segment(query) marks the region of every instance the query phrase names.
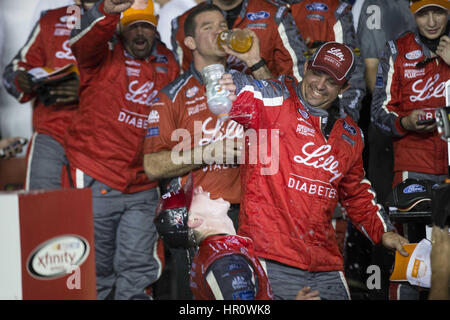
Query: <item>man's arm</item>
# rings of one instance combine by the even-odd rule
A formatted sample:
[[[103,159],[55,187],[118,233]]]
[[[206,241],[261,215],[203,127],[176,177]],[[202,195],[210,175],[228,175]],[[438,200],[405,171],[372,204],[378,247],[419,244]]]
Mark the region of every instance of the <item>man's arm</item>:
[[[449,286],[450,282],[450,235],[447,228],[443,229],[433,225],[432,234],[432,249],[430,257],[432,273],[431,278],[431,286],[428,300],[450,300]]]
[[[41,21],[45,15],[45,11],[41,16],[41,20],[36,23],[25,44],[19,51],[9,64],[5,68],[3,75],[3,82],[6,90],[21,103],[24,103],[30,100],[36,96],[36,92],[31,81],[31,78],[27,71],[37,67],[41,67],[45,66],[45,53],[42,46],[42,28]]]
[[[401,137],[408,133],[408,131],[413,131],[421,133],[434,131],[436,127],[436,123],[428,124],[417,124],[418,114],[426,115],[425,111],[417,109],[410,112],[401,111],[402,95],[402,85],[399,79],[398,71],[396,69],[396,59],[398,50],[393,41],[389,41],[386,46],[386,49],[380,60],[376,77],[375,89],[373,93],[371,109],[371,117],[375,126],[388,135],[395,137]]]
[[[342,15],[338,16],[338,19],[334,27],[335,37],[336,41],[347,45],[354,50],[355,62],[355,68],[349,81],[350,87],[342,94],[341,102],[344,107],[346,113],[352,117],[357,123],[360,116],[361,104],[366,92],[366,87],[364,79],[364,71],[365,67],[363,57],[359,54],[360,43],[356,36],[355,29],[354,31],[353,16],[350,6],[349,6],[344,9],[341,8],[346,4],[344,3],[335,11],[343,10]]]
[[[246,259],[242,256],[237,254],[229,254],[214,261],[205,274],[205,279],[216,300],[255,300],[257,293],[257,278],[253,269]],[[234,285],[234,280],[239,278],[239,286]],[[229,272],[231,266],[234,266],[233,273]]]
[[[445,35],[440,38],[439,44],[436,51],[436,54],[442,58],[448,66],[449,64],[450,66],[450,37],[446,35]]]
[[[364,172],[361,151],[355,153],[360,155],[349,171],[342,180],[339,186],[339,198],[354,226],[360,231],[374,244],[382,243],[387,248],[393,250],[398,250],[401,255],[408,256],[407,252],[402,246],[410,242],[395,232],[395,229],[390,220],[383,207],[377,203],[376,194],[372,188],[370,183],[364,176]]]
[[[359,22],[358,26],[357,35],[360,45],[360,51],[365,63],[365,79],[366,87],[373,93],[379,61],[379,52],[383,47],[386,41],[385,38],[385,32],[380,28],[382,27],[373,23],[372,15],[377,14],[367,7],[373,6],[373,1],[364,1],[359,18]]]
[[[181,176],[183,176],[193,170],[195,170],[201,167],[203,163],[197,164],[194,161],[194,159],[203,154],[201,148],[195,148],[189,151],[191,154],[187,163],[174,163],[172,160],[172,150],[164,150],[159,152],[144,154],[144,169],[149,179],[153,181]],[[181,158],[184,158],[184,155],[181,155]]]
[[[183,41],[184,37],[184,27],[183,25],[186,18],[190,10],[179,16],[173,19],[171,23],[171,40],[172,50],[176,59],[180,66],[181,70],[187,70],[192,60],[192,54],[190,50],[185,46]]]
[[[273,58],[272,60],[273,66],[269,66],[275,78],[281,75],[290,75],[296,78],[297,82],[302,80],[303,66],[306,61],[306,58],[304,54],[308,49],[292,16],[288,8],[284,6],[280,6],[274,18],[278,26],[277,31],[276,29],[277,34],[274,38],[275,42],[273,45]]]
[[[365,77],[366,85],[369,89],[371,93],[373,93],[375,85],[377,72],[379,61],[379,59],[375,58],[366,58],[364,59],[365,65]]]
[[[395,65],[398,49],[397,49],[394,41],[390,41],[386,44],[385,49],[382,53],[378,67],[372,99],[371,108],[371,116],[374,125],[388,136],[401,137],[407,133],[407,132],[400,124],[399,108],[401,104],[401,86],[395,69]]]
[[[223,50],[229,55],[233,55],[246,64],[249,69],[253,67],[257,66],[258,68],[251,72],[254,78],[260,80],[266,79],[273,78],[273,75],[267,66],[266,62],[261,58],[260,53],[260,42],[258,37],[254,31],[250,29],[244,29],[252,38],[253,43],[249,51],[242,53],[237,52],[233,50],[225,43],[222,46]]]
[[[201,167],[215,163],[220,164],[226,164],[229,159],[232,164],[239,163],[239,159],[241,155],[241,150],[240,146],[233,143],[227,143],[228,140],[214,142],[203,146],[197,146],[191,149],[184,151],[180,150],[176,150],[176,147],[171,150],[164,150],[157,152],[144,154],[144,170],[150,180],[156,180],[165,179],[183,176],[194,170],[200,169]]]
[[[215,163],[227,163],[227,156],[233,158],[233,163],[237,163],[235,159],[239,159],[241,152],[238,146],[231,144],[227,144],[226,141],[220,141],[202,146],[197,146],[191,149],[185,151],[172,149],[173,150],[164,150],[157,152],[144,154],[144,169],[149,179],[155,181],[155,180],[166,179],[185,175],[191,171],[196,170],[204,166]]]
[[[148,128],[147,135],[145,139],[143,149],[144,157],[143,162],[145,171],[150,180],[158,180],[182,176],[205,165],[216,163],[227,163],[228,158],[234,165],[240,156],[241,149],[233,141],[226,139],[203,145],[192,145],[196,140],[187,129],[181,128],[179,122],[183,112],[185,112],[184,100],[174,100],[167,94],[171,87],[160,92],[150,108],[149,114],[159,114],[158,121],[152,120],[152,127]],[[180,78],[179,82],[173,82],[172,86],[182,85],[184,80]]]
[[[77,59],[79,68],[92,68],[98,66],[103,60],[109,50],[109,46],[108,42],[112,39],[115,33],[117,25],[120,19],[120,13],[132,6],[133,0],[104,0],[96,3],[94,7],[84,13],[81,18],[80,24],[80,28],[74,28],[71,33],[70,44],[73,52]]]

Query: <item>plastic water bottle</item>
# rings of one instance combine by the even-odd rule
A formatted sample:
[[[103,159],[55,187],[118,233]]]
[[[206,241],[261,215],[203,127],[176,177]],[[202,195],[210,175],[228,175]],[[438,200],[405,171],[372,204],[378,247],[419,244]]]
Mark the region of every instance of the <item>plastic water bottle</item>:
[[[240,53],[244,53],[250,50],[251,46],[252,46],[253,40],[251,36],[247,31],[239,29],[231,30],[222,31],[218,36],[217,41],[220,47],[222,47],[222,44],[226,44],[231,47],[235,51]]]
[[[223,122],[227,120],[229,111],[231,110],[232,104],[228,97],[229,91],[222,89],[218,81],[220,80],[225,71],[223,64],[213,64],[203,68],[202,73],[203,79],[206,86],[206,93],[208,106],[210,111],[218,117]]]

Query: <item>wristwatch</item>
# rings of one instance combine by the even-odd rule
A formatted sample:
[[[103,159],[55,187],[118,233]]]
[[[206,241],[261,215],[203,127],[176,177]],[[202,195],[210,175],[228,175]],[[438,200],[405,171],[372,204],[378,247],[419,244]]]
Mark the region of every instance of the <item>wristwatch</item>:
[[[252,66],[250,67],[249,68],[251,72],[254,72],[266,64],[266,62],[262,57],[261,60]]]

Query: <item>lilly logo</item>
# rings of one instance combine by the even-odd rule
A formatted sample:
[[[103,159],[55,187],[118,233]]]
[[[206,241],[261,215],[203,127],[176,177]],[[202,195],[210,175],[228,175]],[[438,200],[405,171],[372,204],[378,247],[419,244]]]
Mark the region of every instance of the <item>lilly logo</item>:
[[[297,163],[301,164],[318,169],[321,169],[329,172],[333,174],[333,177],[328,181],[331,182],[339,177],[343,174],[339,170],[339,163],[331,153],[331,146],[329,145],[316,146],[313,142],[309,142],[304,145],[302,149],[302,154],[294,156],[293,160]],[[327,154],[329,157],[325,158]]]
[[[326,52],[332,54],[338,58],[339,58],[339,61],[345,61],[345,59],[344,55],[340,49],[336,48],[334,48],[334,47],[330,49]]]
[[[424,192],[426,191],[425,187],[419,184],[413,184],[409,186],[405,188],[404,187],[403,193],[406,194],[417,193]]]
[[[68,270],[71,270],[75,266],[80,266],[88,257],[90,250],[87,240],[77,235],[65,235],[50,239],[36,247],[29,256],[27,263],[27,269],[31,276],[40,279],[54,279],[66,275]]]
[[[247,18],[253,21],[256,20],[266,19],[270,17],[270,14],[268,12],[264,11],[260,11],[258,12],[252,12],[247,14]]]

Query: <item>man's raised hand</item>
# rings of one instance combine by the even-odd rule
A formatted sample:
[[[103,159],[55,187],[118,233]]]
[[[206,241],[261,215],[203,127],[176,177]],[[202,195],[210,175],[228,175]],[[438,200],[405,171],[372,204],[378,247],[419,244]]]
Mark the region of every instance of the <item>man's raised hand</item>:
[[[104,3],[104,9],[105,13],[110,14],[118,14],[128,9],[134,4],[134,0],[105,0]]]

